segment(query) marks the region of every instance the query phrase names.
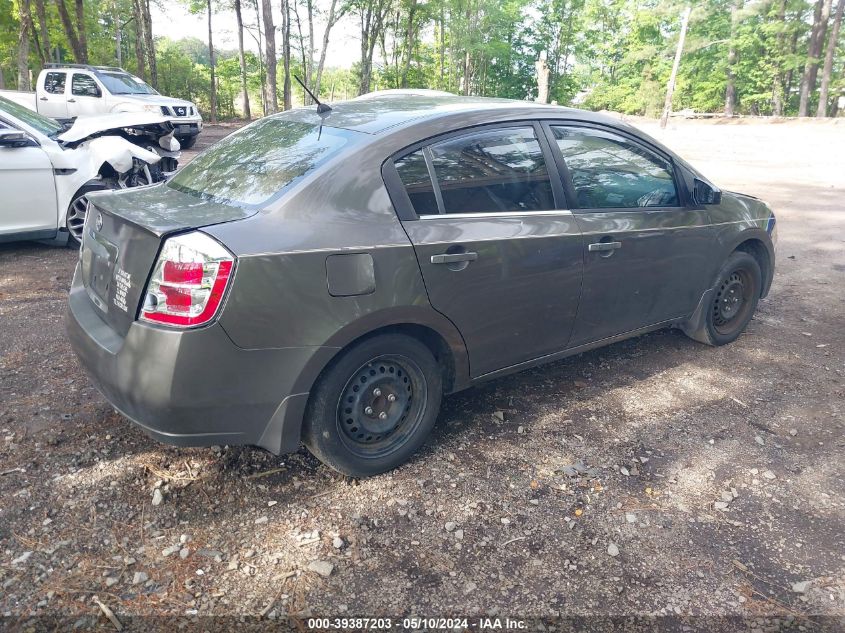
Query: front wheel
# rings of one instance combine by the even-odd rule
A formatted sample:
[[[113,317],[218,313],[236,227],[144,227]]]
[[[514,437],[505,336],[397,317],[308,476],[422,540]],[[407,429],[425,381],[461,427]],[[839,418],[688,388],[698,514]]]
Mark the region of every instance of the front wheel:
[[[713,288],[713,295],[703,324],[698,330],[688,333],[692,338],[706,344],[717,346],[727,344],[736,340],[745,329],[752,318],[760,297],[762,285],[762,275],[760,267],[755,258],[746,252],[735,251],[727,260],[718,273],[716,283]]]
[[[66,215],[66,226],[69,232],[70,239],[68,241],[68,245],[73,248],[78,248],[81,243],[84,225],[88,209],[88,201],[87,194],[93,191],[100,191],[110,189],[105,184],[93,183],[84,186],[75,194],[69,205]]]
[[[325,371],[312,392],[305,421],[303,440],[308,450],[324,463],[342,474],[358,477],[370,476],[393,469],[408,460],[423,444],[432,430],[439,410],[442,393],[442,380],[440,368],[430,350],[416,339],[400,334],[376,335],[351,347]]]
[[[196,144],[199,135],[193,135],[191,136],[186,136],[176,137],[179,142],[181,149],[185,150],[190,149]]]

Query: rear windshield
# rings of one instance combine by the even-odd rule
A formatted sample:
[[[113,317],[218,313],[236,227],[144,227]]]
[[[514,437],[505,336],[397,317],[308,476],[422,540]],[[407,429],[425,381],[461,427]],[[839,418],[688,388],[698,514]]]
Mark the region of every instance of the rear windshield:
[[[291,121],[276,117],[269,117],[258,121],[230,135],[201,154],[169,180],[169,186],[188,194],[245,207],[254,208],[268,203],[280,193],[283,188],[312,171],[341,150],[357,134],[350,131]]]

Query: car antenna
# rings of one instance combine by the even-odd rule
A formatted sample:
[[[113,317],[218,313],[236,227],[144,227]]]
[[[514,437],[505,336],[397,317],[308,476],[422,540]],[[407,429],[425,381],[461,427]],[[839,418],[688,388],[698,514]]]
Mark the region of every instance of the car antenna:
[[[308,94],[317,105],[317,113],[321,114],[329,112],[333,109],[327,104],[320,102],[318,98],[311,92],[297,75],[294,75],[294,77],[298,83],[302,86],[303,90]]]

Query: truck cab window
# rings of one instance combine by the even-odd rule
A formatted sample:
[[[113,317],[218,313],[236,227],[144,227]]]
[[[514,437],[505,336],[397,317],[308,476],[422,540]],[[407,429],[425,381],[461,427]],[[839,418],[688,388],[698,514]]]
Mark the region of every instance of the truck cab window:
[[[44,89],[47,93],[54,94],[64,94],[66,81],[66,72],[48,72],[45,77],[44,85]]]

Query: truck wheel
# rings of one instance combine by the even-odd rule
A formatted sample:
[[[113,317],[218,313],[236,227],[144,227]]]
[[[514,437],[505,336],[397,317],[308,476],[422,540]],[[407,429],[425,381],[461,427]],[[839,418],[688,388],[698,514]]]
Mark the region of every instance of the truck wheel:
[[[309,451],[328,466],[348,476],[365,477],[391,470],[408,460],[422,445],[430,434],[439,411],[442,392],[442,379],[440,368],[430,350],[416,339],[400,334],[383,334],[364,340],[345,351],[322,375],[312,393],[305,419],[303,440]]]
[[[752,318],[760,297],[762,285],[762,275],[759,264],[749,253],[735,250],[726,261],[717,275],[713,290],[713,296],[702,325],[695,331],[686,333],[693,339],[712,346],[724,345],[735,341],[745,329]]]
[[[178,142],[179,141],[181,148],[185,150],[190,149],[196,144],[199,135],[193,135],[191,136],[187,136],[177,137]]]
[[[98,191],[110,189],[106,185],[99,183],[92,183],[84,186],[77,191],[70,203],[66,215],[66,226],[69,232],[68,246],[74,248],[78,248],[81,244],[85,220],[87,213],[88,203],[87,194],[93,191]]]

